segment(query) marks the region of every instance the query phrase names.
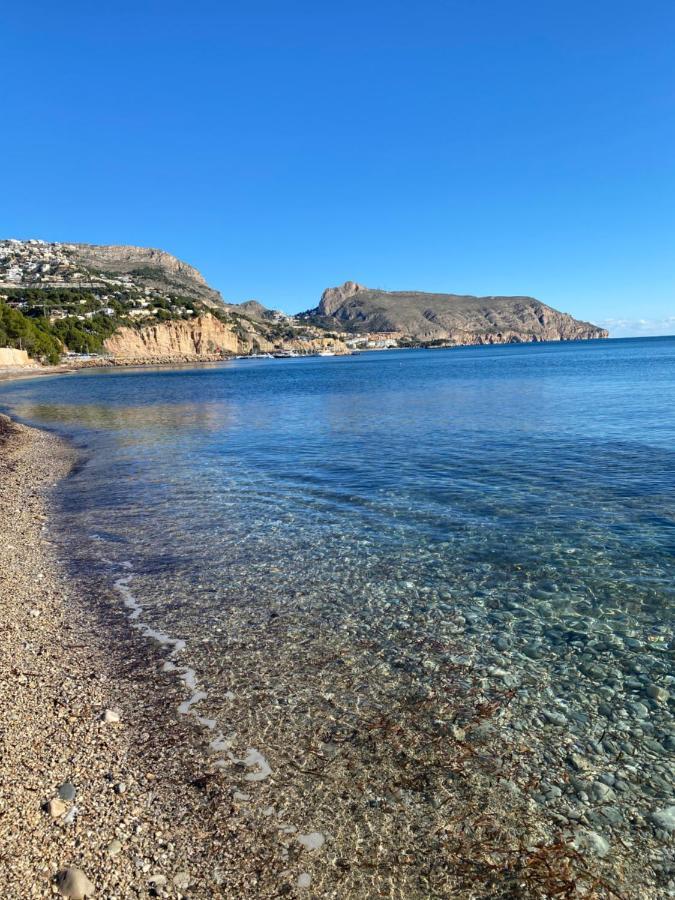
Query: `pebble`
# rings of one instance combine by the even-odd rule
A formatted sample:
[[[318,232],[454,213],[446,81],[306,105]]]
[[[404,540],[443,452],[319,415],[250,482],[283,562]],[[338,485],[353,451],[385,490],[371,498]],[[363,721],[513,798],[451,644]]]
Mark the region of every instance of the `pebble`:
[[[543,710],[542,713],[546,720],[557,726],[562,726],[566,724],[566,717],[561,713],[555,711],[549,710]]]
[[[650,821],[660,829],[669,833],[675,831],[675,805],[672,806],[656,810],[649,815]]]
[[[568,762],[570,766],[578,772],[588,769],[590,765],[589,761],[581,755],[577,753],[571,753],[568,757]]]
[[[320,849],[323,845],[325,841],[325,838],[323,834],[319,832],[313,832],[311,833],[298,835],[297,839],[307,850],[312,851]]]
[[[653,684],[649,684],[646,689],[646,694],[651,698],[661,702],[666,702],[669,698],[669,692],[663,688]]]
[[[94,895],[94,886],[81,869],[70,867],[57,874],[56,883],[59,891],[63,896],[72,900],[83,900]]]
[[[108,724],[119,723],[121,720],[120,714],[112,709],[106,709],[102,716],[102,721]]]
[[[166,886],[167,882],[167,877],[160,873],[154,873],[148,880],[148,884],[150,888],[161,888]]]
[[[117,855],[121,852],[122,848],[121,842],[117,839],[113,839],[107,846],[107,851],[108,855],[113,857]]]
[[[114,785],[114,790],[116,794],[121,794],[125,793],[127,789],[127,785],[124,783],[118,783]]]
[[[609,797],[613,793],[610,786],[601,781],[595,781],[591,788],[592,793],[596,799],[601,800]]]
[[[298,876],[297,883],[297,887],[303,889],[310,887],[311,883],[311,875],[308,873],[302,873]]]
[[[70,783],[66,782],[67,783],[62,784],[58,790],[58,795],[62,800],[69,801],[74,801],[76,794],[76,790],[74,786]]]
[[[173,883],[177,890],[181,891],[185,891],[189,888],[191,881],[189,873],[181,871],[183,872],[177,872],[173,879]]]
[[[65,814],[67,810],[67,805],[60,798],[55,798],[48,801],[47,807],[49,814],[52,818],[59,818]]]
[[[585,829],[578,829],[575,833],[575,839],[572,845],[578,850],[602,858],[608,854],[610,849],[610,844],[604,837],[596,832]]]

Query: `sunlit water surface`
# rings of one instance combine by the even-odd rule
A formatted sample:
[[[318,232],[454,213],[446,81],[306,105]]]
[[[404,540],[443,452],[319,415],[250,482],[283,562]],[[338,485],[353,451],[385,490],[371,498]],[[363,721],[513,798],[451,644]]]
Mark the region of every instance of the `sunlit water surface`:
[[[381,824],[381,808],[412,793],[437,810],[443,783],[386,754],[381,743],[363,744],[351,763],[366,772],[358,804],[350,794],[343,830],[337,787],[302,777],[310,751],[342,765],[339,747],[349,727],[364,721],[383,736],[383,718],[412,702],[433,704],[433,729],[454,720],[444,692],[444,666],[466,666],[481,687],[515,693],[510,729],[535,736],[551,770],[572,750],[589,759],[596,773],[629,767],[588,812],[583,790],[564,779],[532,788],[543,806],[553,803],[574,826],[575,814],[605,834],[625,822],[629,805],[645,814],[668,801],[673,737],[663,690],[670,691],[675,519],[675,338],[377,353],[346,358],[246,361],[193,368],[94,372],[1,385],[0,404],[24,420],[59,431],[85,449],[84,464],[58,490],[62,530],[77,571],[114,581],[140,620],[160,635],[185,642],[184,651],[169,642],[166,653],[186,682],[186,705],[209,725],[224,765],[243,760],[249,786],[299,827],[346,848],[356,822],[356,843],[379,831],[392,846],[405,841],[400,828]],[[630,775],[630,765],[655,776]],[[379,768],[387,770],[386,784],[377,781]]]

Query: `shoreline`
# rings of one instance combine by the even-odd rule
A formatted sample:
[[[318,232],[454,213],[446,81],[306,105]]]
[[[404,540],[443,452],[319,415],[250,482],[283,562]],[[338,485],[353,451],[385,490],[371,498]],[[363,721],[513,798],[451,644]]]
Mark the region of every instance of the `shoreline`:
[[[165,656],[129,627],[124,611],[100,597],[85,596],[60,566],[46,532],[50,509],[44,496],[76,463],[76,453],[61,439],[0,416],[0,522],[4,540],[0,548],[0,825],[3,882],[8,896],[52,897],[55,876],[69,867],[78,867],[94,885],[96,897],[123,898],[141,896],[216,898],[273,896],[284,879],[263,835],[247,832],[236,814],[230,783],[212,764],[205,736],[191,717],[177,713],[185,692],[173,675],[160,671]],[[104,722],[107,709],[119,715],[120,722]]]
[[[47,432],[16,424],[0,416],[0,524],[6,540],[0,547],[0,692],[0,733],[3,737],[0,778],[0,842],[10,863],[4,880],[24,896],[51,897],[53,876],[67,866],[81,867],[101,897],[155,896],[205,898],[338,896],[334,885],[320,882],[344,862],[328,844],[320,854],[295,850],[289,829],[281,830],[275,816],[263,820],[241,795],[246,776],[242,764],[223,770],[208,745],[214,733],[199,727],[199,716],[188,715],[191,686],[167,665],[166,649],[134,628],[117,590],[100,579],[74,580],[59,562],[47,528],[55,516],[45,495],[77,465],[77,453],[64,441]],[[498,897],[519,883],[522,897],[545,897],[546,878],[558,878],[558,886],[578,879],[585,897],[634,897],[624,881],[621,890],[609,888],[616,875],[605,861],[562,850],[551,824],[523,804],[506,779],[500,788],[480,770],[463,768],[477,757],[463,736],[458,737],[460,784],[456,785],[452,815],[463,822],[459,833],[448,831],[443,852],[463,884],[438,881],[432,893],[411,893],[407,897]],[[54,819],[44,809],[63,785],[73,785],[77,794]],[[286,798],[293,793],[280,770],[267,782]],[[102,722],[106,708],[120,714],[120,723]],[[535,876],[535,888],[521,880],[525,872]],[[656,897],[645,883],[640,897]],[[342,896],[372,896],[360,889]]]
[[[72,374],[89,369],[130,368],[168,368],[205,363],[224,363],[247,357],[234,354],[223,356],[219,354],[195,355],[187,355],[168,358],[164,357],[130,358],[103,358],[92,360],[48,365],[34,364],[26,366],[12,366],[0,367],[0,382],[50,375]],[[358,356],[365,353],[392,351],[441,350],[453,350],[471,348],[482,348],[536,346],[543,344],[576,343],[591,343],[595,341],[618,340],[644,340],[638,337],[621,338],[587,338],[561,339],[557,341],[481,341],[454,344],[402,347],[352,347],[348,353],[337,353],[333,356]],[[316,353],[298,354],[297,358],[314,358],[322,356]]]

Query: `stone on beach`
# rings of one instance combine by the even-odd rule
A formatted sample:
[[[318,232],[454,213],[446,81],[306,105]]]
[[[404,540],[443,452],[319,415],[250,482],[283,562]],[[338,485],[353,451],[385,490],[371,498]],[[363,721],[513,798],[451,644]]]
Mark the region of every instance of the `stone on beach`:
[[[81,869],[73,867],[69,867],[57,874],[56,881],[58,889],[62,896],[75,900],[85,900],[90,897],[94,897],[94,886]]]
[[[656,810],[650,814],[649,818],[652,823],[664,831],[671,832],[675,831],[675,804],[662,809]]]
[[[52,818],[59,818],[65,814],[68,808],[65,802],[59,798],[53,798],[48,802],[47,807],[49,814]]]
[[[107,851],[108,855],[113,857],[117,855],[121,852],[122,848],[121,842],[117,839],[113,839],[107,846]]]
[[[177,890],[181,891],[185,891],[189,888],[191,880],[189,873],[185,872],[177,872],[173,878],[173,883]]]
[[[119,723],[121,720],[120,714],[114,710],[110,709],[106,709],[102,716],[102,720],[104,723],[111,724]]]
[[[60,786],[58,793],[59,798],[66,801],[71,801],[75,799],[76,793],[76,789],[71,783],[67,782]]]

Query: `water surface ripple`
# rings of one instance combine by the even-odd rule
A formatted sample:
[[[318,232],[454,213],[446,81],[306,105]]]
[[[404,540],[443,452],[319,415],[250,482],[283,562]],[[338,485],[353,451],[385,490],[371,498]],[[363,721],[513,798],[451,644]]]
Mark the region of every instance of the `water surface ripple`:
[[[459,786],[444,753],[483,741],[501,744],[510,766],[486,775],[498,795],[514,790],[581,843],[588,834],[645,855],[653,878],[666,877],[660,849],[669,833],[658,813],[672,805],[672,650],[675,514],[675,338],[377,353],[347,358],[247,361],[193,368],[95,372],[2,385],[0,403],[23,420],[59,430],[84,448],[84,464],[58,489],[63,529],[77,571],[119,580],[152,634],[171,635],[170,658],[198,696],[193,707],[213,729],[219,765],[231,771],[251,818],[278,818],[280,854],[320,891],[344,895],[441,896],[452,888],[439,837]],[[493,720],[476,712],[501,702]]]

